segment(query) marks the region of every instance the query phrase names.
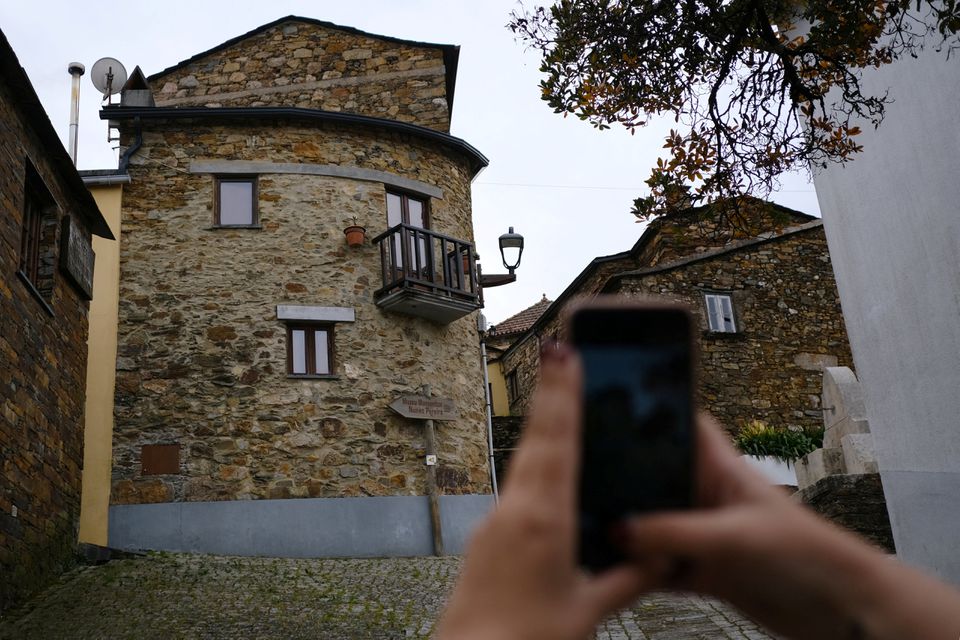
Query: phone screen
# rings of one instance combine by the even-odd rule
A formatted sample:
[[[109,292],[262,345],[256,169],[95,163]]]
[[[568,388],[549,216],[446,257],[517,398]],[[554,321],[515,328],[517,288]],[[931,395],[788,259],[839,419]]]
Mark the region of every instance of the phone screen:
[[[690,318],[685,309],[665,307],[627,307],[619,308],[584,308],[572,318],[572,336],[584,366],[583,445],[580,494],[580,563],[596,571],[624,560],[618,550],[609,541],[610,527],[630,514],[646,511],[689,507],[692,497],[693,440],[692,373]]]

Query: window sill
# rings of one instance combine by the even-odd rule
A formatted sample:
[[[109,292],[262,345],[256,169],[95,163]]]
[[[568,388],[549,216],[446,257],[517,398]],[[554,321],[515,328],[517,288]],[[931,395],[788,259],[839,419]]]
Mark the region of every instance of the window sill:
[[[746,337],[742,331],[730,332],[718,332],[706,330],[702,332],[701,337],[706,340],[710,340],[723,341],[723,340],[732,341],[744,340]]]
[[[50,317],[55,317],[54,310],[28,277],[23,272],[18,269],[16,273],[19,278],[29,291],[36,301],[40,304]]]
[[[336,374],[315,374],[311,375],[305,374],[287,374],[287,379],[297,379],[320,380],[336,380],[340,379],[340,376]]]
[[[213,225],[205,229],[208,230],[223,230],[240,229],[261,230],[263,229],[262,225],[258,224],[254,224],[250,225]]]

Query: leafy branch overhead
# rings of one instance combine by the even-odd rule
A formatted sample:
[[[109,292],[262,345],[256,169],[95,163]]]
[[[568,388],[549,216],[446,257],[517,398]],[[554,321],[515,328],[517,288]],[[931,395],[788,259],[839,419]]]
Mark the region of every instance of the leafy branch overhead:
[[[509,27],[524,43],[542,53],[542,96],[557,113],[572,114],[603,130],[617,123],[633,131],[657,115],[672,114],[679,126],[666,137],[665,153],[646,181],[651,195],[635,200],[633,212],[641,221],[700,202],[754,203],[747,195],[767,197],[783,172],[850,160],[860,150],[858,122],[880,125],[889,96],[865,94],[861,86],[861,70],[886,65],[904,55],[914,55],[931,36],[949,52],[960,26],[959,0],[562,0],[550,6],[512,15]]]

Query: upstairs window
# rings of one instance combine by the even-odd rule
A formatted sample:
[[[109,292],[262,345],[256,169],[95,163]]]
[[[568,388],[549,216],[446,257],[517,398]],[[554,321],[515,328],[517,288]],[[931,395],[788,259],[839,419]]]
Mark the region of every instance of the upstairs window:
[[[705,295],[705,302],[709,331],[720,333],[734,333],[737,331],[733,311],[732,296],[728,294],[711,293]]]
[[[226,227],[250,227],[258,225],[257,201],[257,180],[255,176],[247,176],[243,177],[232,176],[215,178],[215,226]]]
[[[24,203],[19,270],[22,275],[45,302],[49,303],[52,299],[56,261],[57,211],[55,202],[38,173],[28,160],[24,188]]]
[[[303,324],[288,324],[287,330],[288,336],[288,374],[292,376],[333,376],[333,325]]]

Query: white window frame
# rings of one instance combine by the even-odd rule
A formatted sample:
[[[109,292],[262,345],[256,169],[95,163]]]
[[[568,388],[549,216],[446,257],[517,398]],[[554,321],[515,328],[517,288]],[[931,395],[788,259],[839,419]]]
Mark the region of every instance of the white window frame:
[[[717,333],[737,333],[737,327],[734,313],[732,295],[720,293],[705,293],[704,298],[709,331]]]

